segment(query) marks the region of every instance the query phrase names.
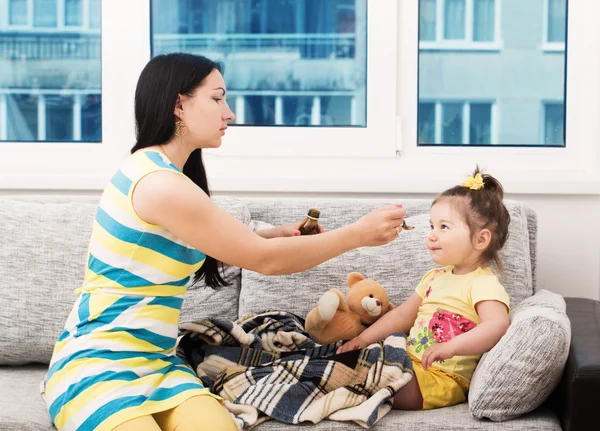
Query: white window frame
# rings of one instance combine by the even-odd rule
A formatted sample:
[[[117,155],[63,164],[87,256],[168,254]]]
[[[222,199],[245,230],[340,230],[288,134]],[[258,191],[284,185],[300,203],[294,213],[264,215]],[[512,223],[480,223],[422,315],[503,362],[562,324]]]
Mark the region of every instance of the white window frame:
[[[369,158],[394,157],[396,150],[395,140],[396,134],[396,100],[386,95],[396,94],[397,84],[397,4],[395,0],[384,0],[380,1],[367,1],[367,40],[366,127],[234,127],[228,128],[226,144],[216,151],[208,150],[206,155],[248,157],[291,157],[317,154],[323,157],[365,157]]]
[[[498,123],[496,117],[498,114],[496,102],[488,99],[477,100],[451,99],[436,100],[420,99],[418,103],[425,103],[434,104],[435,108],[435,143],[442,143],[443,129],[442,125],[443,113],[443,105],[448,104],[462,104],[462,117],[463,121],[462,128],[462,145],[478,145],[469,143],[470,116],[471,104],[485,103],[490,105],[490,145],[497,145],[497,131]]]
[[[57,190],[102,190],[128,154],[135,141],[135,127],[133,119],[133,103],[136,83],[141,71],[150,58],[150,18],[147,0],[102,0],[102,11],[102,143],[71,142],[67,143],[39,142],[0,142],[0,189]],[[6,114],[6,106],[0,103],[0,114]],[[126,32],[122,29],[132,29]]]
[[[419,48],[422,50],[457,50],[480,51],[496,51],[501,50],[503,46],[501,28],[501,22],[502,0],[495,0],[494,5],[494,41],[473,41],[474,0],[465,0],[465,8],[466,12],[465,23],[465,40],[449,40],[444,38],[444,24],[445,4],[446,0],[436,0],[436,40],[432,41],[419,41]],[[419,4],[419,0],[415,1]]]
[[[70,26],[65,24],[65,0],[56,0],[57,14],[57,25],[54,27],[38,27],[34,26],[34,0],[27,0],[27,25],[13,25],[9,23],[10,0],[5,0],[5,10],[1,11],[7,17],[4,23],[0,21],[0,27],[13,31],[34,31],[38,33],[56,33],[57,31],[66,32],[71,31],[81,33],[82,31],[94,33],[100,33],[100,29],[91,29],[89,26],[89,0],[82,0],[82,25],[78,26]]]
[[[548,40],[549,32],[549,22],[548,18],[549,10],[549,4],[550,0],[543,0],[543,29],[541,49],[547,52],[564,52],[565,48],[565,42],[551,42]],[[567,0],[567,4],[569,3]]]
[[[377,195],[435,193],[456,184],[478,164],[499,178],[509,194],[600,194],[600,121],[600,56],[590,55],[589,46],[600,46],[600,32],[595,19],[600,15],[600,2],[570,2],[568,17],[567,95],[566,102],[566,148],[479,146],[449,147],[441,146],[417,146],[418,66],[418,12],[417,1],[389,2],[397,5],[398,50],[390,67],[394,72],[394,79],[379,84],[374,101],[393,100],[396,132],[386,143],[395,149],[395,157],[348,157],[342,152],[336,157],[323,157],[306,153],[300,145],[294,155],[247,156],[207,154],[205,161],[212,190],[219,194],[230,193],[335,194],[373,193]],[[102,84],[103,144],[0,143],[0,189],[19,189],[102,190],[128,153],[135,140],[132,102],[139,74],[150,58],[150,20],[147,0],[102,0]],[[251,154],[253,147],[263,145],[259,131],[269,128],[231,127],[219,152],[228,148],[232,141],[231,131],[235,133],[239,142],[248,147],[245,154]],[[308,138],[324,149],[334,137],[318,128],[312,128]],[[388,0],[371,1],[385,10]],[[377,69],[385,69],[388,62],[375,63]],[[388,43],[391,36],[377,42]],[[396,59],[401,66],[396,74]],[[499,124],[499,116],[494,114],[494,121]],[[243,134],[244,129],[253,133]]]

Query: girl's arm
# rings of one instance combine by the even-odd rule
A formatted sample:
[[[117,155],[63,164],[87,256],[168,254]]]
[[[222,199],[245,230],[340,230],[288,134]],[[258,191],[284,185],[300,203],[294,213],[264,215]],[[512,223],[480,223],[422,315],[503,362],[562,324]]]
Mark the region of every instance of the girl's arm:
[[[397,332],[408,333],[415,322],[422,299],[417,293],[413,293],[406,301],[383,316],[352,340],[342,346],[338,349],[337,353],[363,348],[374,342],[382,340],[392,333]]]
[[[160,225],[193,247],[224,263],[266,274],[287,274],[306,270],[352,249],[364,246],[384,245],[397,237],[396,226],[400,227],[405,213],[403,209],[393,206],[371,212],[354,223],[335,230],[316,235],[285,238],[264,239],[216,205],[202,190],[187,177],[170,171],[156,171],[142,178],[137,185],[132,196],[133,206],[138,216],[147,223]]]
[[[478,355],[491,350],[506,332],[509,326],[509,318],[506,305],[499,301],[493,300],[480,301],[475,306],[476,310],[481,319],[481,323],[476,327],[468,332],[455,337],[447,343],[434,344],[425,351],[421,360],[424,369],[428,368],[437,360],[449,359],[455,356]]]

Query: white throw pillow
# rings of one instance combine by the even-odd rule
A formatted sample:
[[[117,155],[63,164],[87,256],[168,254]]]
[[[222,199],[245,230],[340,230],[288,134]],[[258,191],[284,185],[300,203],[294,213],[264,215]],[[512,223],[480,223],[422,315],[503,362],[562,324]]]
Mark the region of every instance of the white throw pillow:
[[[491,351],[483,355],[472,378],[468,399],[470,412],[476,418],[488,418],[494,421],[503,421],[511,419],[534,410],[544,402],[559,383],[567,358],[570,346],[571,334],[570,322],[566,312],[566,305],[563,297],[545,290],[541,290],[521,303],[510,313],[511,323],[506,334]]]

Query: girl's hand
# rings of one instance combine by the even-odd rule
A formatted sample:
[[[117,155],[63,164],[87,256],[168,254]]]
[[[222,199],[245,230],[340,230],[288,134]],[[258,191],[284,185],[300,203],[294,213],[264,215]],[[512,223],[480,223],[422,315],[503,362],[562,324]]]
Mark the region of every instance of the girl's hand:
[[[455,356],[455,352],[450,342],[434,344],[427,349],[422,356],[421,360],[424,371],[431,366],[433,362],[441,360],[449,359]]]
[[[361,349],[367,346],[368,344],[358,336],[344,344],[337,349],[336,354],[338,354],[343,353],[348,351]]]

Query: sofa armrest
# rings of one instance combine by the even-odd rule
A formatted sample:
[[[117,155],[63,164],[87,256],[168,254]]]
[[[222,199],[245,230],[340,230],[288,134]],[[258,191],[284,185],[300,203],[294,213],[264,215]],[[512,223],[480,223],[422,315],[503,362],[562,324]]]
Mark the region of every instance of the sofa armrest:
[[[597,397],[600,392],[600,302],[591,299],[579,298],[565,298],[567,306],[567,312],[571,325],[571,341],[570,350],[561,381],[549,401],[551,406],[558,414],[564,431],[577,431],[589,429],[589,424],[597,423]]]

